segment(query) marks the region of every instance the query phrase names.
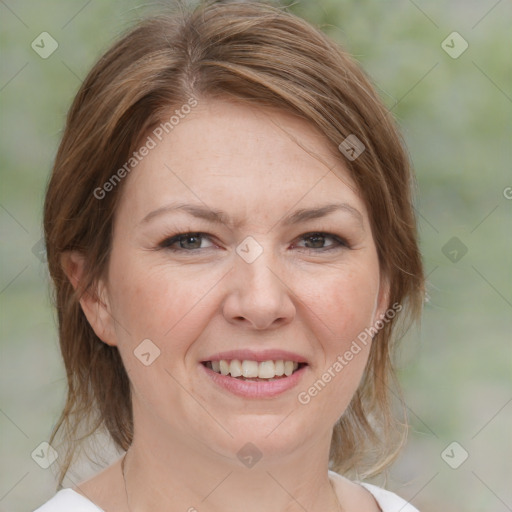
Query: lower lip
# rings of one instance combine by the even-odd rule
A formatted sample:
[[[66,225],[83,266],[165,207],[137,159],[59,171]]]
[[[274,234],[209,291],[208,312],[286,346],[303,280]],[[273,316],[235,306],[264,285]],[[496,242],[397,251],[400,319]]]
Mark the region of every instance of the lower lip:
[[[210,379],[217,385],[235,395],[246,398],[271,398],[284,393],[295,387],[303,377],[304,373],[308,366],[305,366],[297,370],[290,376],[273,381],[268,382],[264,381],[246,381],[217,373],[200,363],[199,365]]]

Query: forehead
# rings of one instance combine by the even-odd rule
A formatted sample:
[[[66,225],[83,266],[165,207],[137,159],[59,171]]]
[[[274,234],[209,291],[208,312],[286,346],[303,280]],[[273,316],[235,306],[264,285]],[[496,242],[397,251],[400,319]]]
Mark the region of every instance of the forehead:
[[[365,210],[356,187],[343,163],[343,158],[335,153],[329,141],[309,123],[292,114],[275,109],[263,108],[217,99],[213,100],[199,100],[195,109],[180,119],[167,133],[162,131],[149,133],[152,148],[128,176],[118,209],[131,218],[140,220],[150,211],[174,200],[189,201],[224,210],[237,209],[241,215],[249,216],[256,211],[279,216],[281,211],[294,205],[309,206],[332,201],[348,200],[360,209]]]

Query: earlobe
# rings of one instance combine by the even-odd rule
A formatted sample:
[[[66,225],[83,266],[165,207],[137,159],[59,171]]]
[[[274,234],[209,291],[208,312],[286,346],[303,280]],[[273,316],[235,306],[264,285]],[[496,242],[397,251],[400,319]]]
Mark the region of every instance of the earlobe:
[[[389,308],[390,294],[390,283],[388,278],[384,275],[381,277],[379,291],[377,300],[374,319],[374,323],[378,320],[384,317],[387,312]]]
[[[113,320],[110,309],[106,288],[103,282],[98,282],[93,289],[87,289],[79,291],[80,295],[80,305],[89,323],[96,334],[102,341],[109,345],[115,346],[117,345]],[[64,272],[75,290],[80,290],[80,285],[83,284],[85,264],[86,262],[85,256],[77,251],[68,251],[62,254],[61,263]]]

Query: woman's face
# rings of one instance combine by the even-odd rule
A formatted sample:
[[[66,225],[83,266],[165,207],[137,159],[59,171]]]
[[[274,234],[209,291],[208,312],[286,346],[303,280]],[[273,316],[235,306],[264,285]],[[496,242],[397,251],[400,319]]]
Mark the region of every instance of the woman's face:
[[[136,436],[184,444],[202,452],[236,459],[237,452],[250,441],[267,460],[314,445],[328,447],[333,425],[348,405],[359,384],[372,343],[352,342],[384,312],[387,304],[367,211],[343,163],[343,156],[334,157],[325,140],[305,122],[287,114],[220,101],[200,100],[196,108],[160,140],[150,133],[156,144],[129,174],[116,215],[105,297],[107,311],[102,325],[91,323],[104,342],[118,346],[132,384]]]

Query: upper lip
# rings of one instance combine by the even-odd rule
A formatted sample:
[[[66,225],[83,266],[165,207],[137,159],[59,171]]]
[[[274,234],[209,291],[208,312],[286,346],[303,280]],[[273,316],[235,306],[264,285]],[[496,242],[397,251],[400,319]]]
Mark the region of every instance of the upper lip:
[[[275,361],[277,360],[292,361],[300,363],[307,363],[307,359],[298,354],[288,351],[277,349],[267,349],[262,351],[260,350],[242,349],[244,350],[235,350],[220,352],[210,356],[204,359],[203,362],[224,360],[228,361],[237,360],[243,361],[244,360],[248,360],[260,362],[272,360]]]

